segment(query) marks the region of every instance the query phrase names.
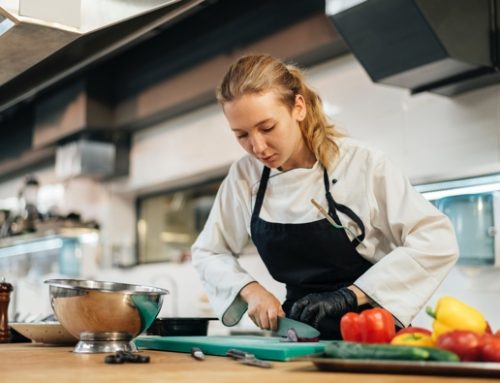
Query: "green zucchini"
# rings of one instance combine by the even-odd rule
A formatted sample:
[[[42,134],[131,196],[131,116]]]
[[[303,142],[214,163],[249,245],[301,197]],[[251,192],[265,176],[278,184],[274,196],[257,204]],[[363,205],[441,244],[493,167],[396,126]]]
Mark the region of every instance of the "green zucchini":
[[[460,360],[459,356],[456,354],[452,352],[446,350],[433,347],[427,347],[419,346],[419,348],[421,348],[429,352],[429,361],[453,362],[459,362]]]
[[[430,354],[426,349],[420,347],[404,346],[384,344],[365,344],[353,342],[333,341],[327,344],[325,348],[325,354],[330,357],[341,359],[368,359],[391,360],[429,360]]]

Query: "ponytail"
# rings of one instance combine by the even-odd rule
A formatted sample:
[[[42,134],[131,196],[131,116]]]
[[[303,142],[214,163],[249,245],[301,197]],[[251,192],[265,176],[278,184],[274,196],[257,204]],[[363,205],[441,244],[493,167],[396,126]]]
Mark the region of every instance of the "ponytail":
[[[320,96],[308,86],[300,69],[289,64],[287,68],[290,73],[296,80],[299,86],[298,94],[302,95],[306,103],[306,109],[307,111],[305,119],[299,123],[306,144],[319,162],[327,169],[332,162],[339,156],[339,149],[335,139],[345,136],[336,130],[334,125],[329,123],[323,109],[323,105]]]

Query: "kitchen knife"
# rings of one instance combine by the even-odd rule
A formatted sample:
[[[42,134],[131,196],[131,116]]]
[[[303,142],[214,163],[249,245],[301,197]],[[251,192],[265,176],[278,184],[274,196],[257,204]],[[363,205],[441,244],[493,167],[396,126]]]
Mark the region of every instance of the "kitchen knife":
[[[278,317],[278,329],[276,333],[279,336],[283,337],[287,337],[289,329],[294,329],[296,333],[299,338],[319,338],[320,332],[314,328],[304,323],[297,321],[284,317]]]

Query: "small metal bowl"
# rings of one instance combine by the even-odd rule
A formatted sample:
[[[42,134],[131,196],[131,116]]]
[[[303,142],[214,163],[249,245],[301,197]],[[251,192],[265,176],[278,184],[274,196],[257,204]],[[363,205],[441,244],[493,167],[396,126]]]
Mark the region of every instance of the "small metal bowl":
[[[169,318],[165,317],[166,318],[157,318],[147,330],[147,335],[172,336],[203,336],[208,334],[208,325],[210,320],[218,320],[218,318],[186,317]]]
[[[168,294],[168,290],[152,287],[112,282],[70,279],[51,279],[44,282],[49,285],[51,305],[58,320],[65,329],[74,336],[81,339],[73,351],[81,353],[127,351],[137,351],[132,339],[150,327],[161,309],[164,295]]]

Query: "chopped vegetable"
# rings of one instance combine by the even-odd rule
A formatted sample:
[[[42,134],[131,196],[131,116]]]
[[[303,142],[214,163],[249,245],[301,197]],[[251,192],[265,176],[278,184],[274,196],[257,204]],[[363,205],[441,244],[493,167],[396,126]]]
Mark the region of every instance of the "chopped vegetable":
[[[287,340],[290,342],[298,342],[298,336],[296,330],[293,328],[291,328],[287,330]]]
[[[319,337],[309,337],[311,338],[303,337],[299,337],[297,332],[294,328],[290,328],[287,332],[287,341],[290,342],[319,342]]]

